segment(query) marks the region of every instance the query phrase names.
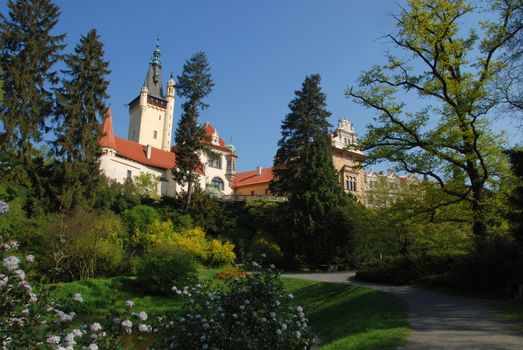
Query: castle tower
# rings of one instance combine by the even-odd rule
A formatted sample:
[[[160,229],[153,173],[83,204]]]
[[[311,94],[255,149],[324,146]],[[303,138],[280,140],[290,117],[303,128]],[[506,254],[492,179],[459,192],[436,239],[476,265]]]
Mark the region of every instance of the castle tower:
[[[174,96],[175,86],[174,80],[171,76],[167,85],[167,94],[164,94],[162,82],[161,65],[159,44],[157,43],[150,62],[144,84],[141,89],[140,93],[129,105],[129,111],[130,117],[129,126],[128,139],[143,145],[150,145],[154,147],[168,151],[170,150],[172,134],[172,123],[175,98]]]

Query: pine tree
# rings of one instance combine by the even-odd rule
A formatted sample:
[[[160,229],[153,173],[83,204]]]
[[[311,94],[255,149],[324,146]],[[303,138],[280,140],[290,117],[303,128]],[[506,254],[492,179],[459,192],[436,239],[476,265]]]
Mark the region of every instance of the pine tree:
[[[98,142],[101,137],[100,120],[106,111],[106,100],[108,96],[107,90],[109,83],[106,76],[110,73],[108,62],[104,60],[104,49],[96,30],[92,29],[86,35],[81,37],[79,42],[75,48],[74,54],[65,55],[66,68],[63,72],[66,76],[57,92],[57,124],[56,131],[57,137],[54,143],[56,154],[62,162],[62,179],[58,197],[62,209],[67,209],[81,203],[92,204],[94,200],[93,195],[100,179],[99,162],[100,147]]]
[[[203,102],[203,99],[210,94],[214,85],[210,72],[210,69],[207,58],[204,52],[197,52],[185,63],[182,75],[177,77],[178,82],[177,87],[177,92],[180,97],[184,97],[186,100],[182,105],[182,114],[176,131],[175,138],[176,146],[175,150],[176,158],[176,168],[172,169],[173,176],[176,182],[182,185],[187,184],[187,193],[186,208],[190,207],[194,183],[197,179],[197,174],[195,174],[195,169],[200,166],[199,155],[202,152],[207,150],[205,143],[205,133],[203,127],[198,125],[198,121],[199,111],[208,108],[208,105]]]
[[[347,246],[350,224],[344,211],[349,203],[338,182],[332,159],[328,117],[331,115],[326,109],[326,95],[321,91],[319,74],[306,77],[301,90],[295,92],[296,98],[288,105],[291,111],[286,117],[281,126],[282,136],[273,166],[274,180],[270,187],[273,193],[287,196],[286,214],[283,247],[288,256],[296,257],[312,265],[326,264],[336,259]]]
[[[52,35],[51,32],[58,20],[59,14],[59,8],[48,0],[9,0],[7,4],[8,10],[8,15],[0,14],[0,66],[4,88],[4,100],[0,108],[0,119],[3,123],[4,133],[0,135],[0,146],[12,159],[16,159],[18,164],[11,172],[11,178],[27,186],[36,181],[33,163],[33,144],[42,140],[42,131],[45,131],[46,121],[53,111],[53,98],[50,90],[57,81],[56,72],[52,70],[55,63],[61,59],[60,53],[64,46],[62,42],[65,35]]]

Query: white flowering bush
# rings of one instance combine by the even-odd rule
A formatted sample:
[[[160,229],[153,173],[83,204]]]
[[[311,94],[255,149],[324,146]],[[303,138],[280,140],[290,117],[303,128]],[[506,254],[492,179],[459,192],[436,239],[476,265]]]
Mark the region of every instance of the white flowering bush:
[[[258,350],[289,350],[310,348],[313,336],[302,307],[292,305],[293,296],[287,293],[280,279],[279,273],[272,268],[264,269],[256,265],[257,270],[242,277],[227,279],[225,289],[217,291],[200,284],[193,287],[173,288],[174,292],[186,300],[181,314],[163,318],[158,326],[159,332],[155,349],[208,349],[225,350],[229,349]]]
[[[67,350],[82,349],[94,350],[115,349],[119,348],[118,341],[115,337],[109,337],[99,323],[83,324],[75,328],[71,324],[77,314],[73,310],[65,311],[56,303],[48,298],[48,293],[41,282],[34,290],[31,283],[26,278],[26,269],[31,267],[35,260],[33,255],[22,255],[18,250],[18,242],[0,236],[0,344],[2,350],[19,349]],[[6,213],[9,208],[4,202],[0,201],[1,215]],[[74,299],[78,304],[83,302],[82,295],[75,295]]]

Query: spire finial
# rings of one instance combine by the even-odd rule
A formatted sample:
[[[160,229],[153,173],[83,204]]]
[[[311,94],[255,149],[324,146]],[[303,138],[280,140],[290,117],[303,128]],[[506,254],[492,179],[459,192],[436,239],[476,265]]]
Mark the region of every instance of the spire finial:
[[[157,65],[161,67],[160,55],[159,38],[160,37],[157,37],[156,46],[153,52],[152,61],[150,62],[154,65]]]

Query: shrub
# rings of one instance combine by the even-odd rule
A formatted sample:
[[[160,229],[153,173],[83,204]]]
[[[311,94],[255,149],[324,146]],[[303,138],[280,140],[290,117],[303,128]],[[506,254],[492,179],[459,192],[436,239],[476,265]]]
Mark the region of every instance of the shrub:
[[[252,258],[256,261],[262,261],[268,264],[275,264],[276,266],[280,266],[283,260],[283,254],[280,246],[276,243],[270,240],[264,236],[258,236],[253,239],[251,245],[250,250],[252,254]]]
[[[173,319],[165,318],[160,326],[160,333],[155,348],[177,348],[189,350],[197,349],[248,350],[295,350],[308,348],[311,344],[312,338],[307,319],[302,308],[291,306],[292,295],[287,293],[277,272],[272,269],[257,269],[254,273],[248,274],[243,278],[226,280],[226,288],[221,291],[213,291],[199,284],[191,288],[187,287],[175,289],[176,293],[186,299],[182,313]]]
[[[216,274],[216,277],[221,280],[226,280],[232,278],[241,278],[246,276],[246,273],[242,270],[237,267],[233,266],[230,266],[220,271]]]
[[[140,261],[137,267],[137,283],[143,288],[153,293],[164,294],[171,292],[172,286],[189,284],[195,280],[196,276],[196,268],[195,263],[192,257],[183,251],[176,250],[168,246],[158,246],[151,249]]]
[[[126,226],[129,233],[132,235],[136,234],[138,232],[143,232],[147,231],[150,225],[155,222],[161,220],[160,216],[157,211],[153,208],[149,206],[143,205],[138,205],[130,209],[125,210],[122,214],[122,220]]]
[[[364,265],[357,271],[356,278],[376,282],[396,284],[406,284],[418,278],[418,274],[412,261],[400,256],[401,257],[388,257]]]
[[[58,221],[49,226],[45,235],[46,256],[42,269],[49,271],[54,280],[66,280],[87,278],[99,275],[112,275],[120,273],[126,268],[124,245],[124,230],[119,218],[115,214],[98,212],[77,207],[69,216],[64,216]]]
[[[225,242],[215,239],[211,239],[208,243],[208,251],[206,260],[206,264],[210,266],[217,267],[228,265],[232,264],[235,260],[236,256],[234,252],[234,246],[232,243],[225,241]]]

